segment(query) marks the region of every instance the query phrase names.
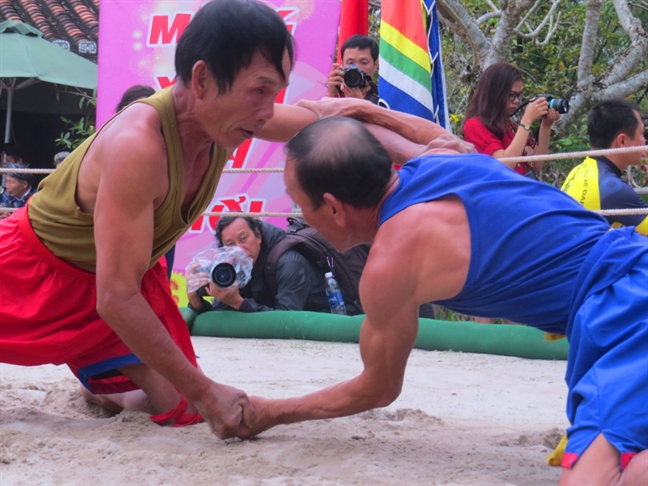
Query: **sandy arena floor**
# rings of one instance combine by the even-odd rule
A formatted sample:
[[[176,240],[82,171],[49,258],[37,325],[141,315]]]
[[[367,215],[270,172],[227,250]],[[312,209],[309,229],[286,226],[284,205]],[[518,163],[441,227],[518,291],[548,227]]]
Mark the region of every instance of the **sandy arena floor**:
[[[557,484],[561,469],[547,466],[545,459],[567,424],[564,411],[566,390],[563,380],[566,363],[486,355],[414,350],[409,362],[403,394],[392,406],[352,417],[276,427],[252,441],[218,440],[204,424],[181,429],[165,428],[153,424],[144,413],[125,412],[113,417],[104,417],[96,407],[87,406],[78,393],[78,384],[66,367],[43,366],[30,369],[0,364],[0,485],[283,485],[505,485],[543,486]],[[357,345],[301,341],[274,341],[201,338],[193,338],[202,368],[212,378],[241,388],[251,394],[273,397],[300,395],[354,376],[362,368]]]

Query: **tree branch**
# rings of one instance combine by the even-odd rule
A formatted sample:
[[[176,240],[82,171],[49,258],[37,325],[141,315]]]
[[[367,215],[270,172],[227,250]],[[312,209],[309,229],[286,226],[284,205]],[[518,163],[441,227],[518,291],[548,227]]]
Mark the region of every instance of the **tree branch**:
[[[490,48],[490,41],[487,36],[483,33],[476,22],[468,13],[461,2],[457,0],[437,0],[437,7],[438,13],[442,21],[456,34],[465,40],[471,47],[474,54],[473,69],[483,65],[484,60]]]
[[[585,5],[586,15],[581,46],[581,51],[579,57],[577,87],[581,89],[590,84],[592,80],[592,72],[593,60],[595,51],[596,39],[598,31],[598,25],[600,17],[600,10],[603,0],[586,0]]]
[[[487,67],[496,62],[508,62],[510,55],[510,49],[512,37],[515,33],[515,27],[519,22],[525,9],[530,7],[534,0],[509,0],[506,4],[503,10],[495,33],[493,37],[490,50],[485,60],[483,67]]]
[[[539,46],[546,46],[553,37],[557,30],[560,25],[561,13],[562,12],[558,12],[556,19],[555,24],[553,24],[553,20],[550,18],[549,29],[545,38],[543,41],[537,41],[537,39],[534,39],[534,43]]]
[[[489,20],[493,18],[497,18],[501,16],[501,10],[497,10],[497,11],[488,12],[476,19],[476,23],[481,26],[483,24]]]
[[[629,8],[626,0],[612,0],[621,25],[631,39],[632,45],[612,63],[612,67],[609,72],[605,76],[603,81],[608,85],[612,85],[625,79],[639,64],[645,60],[648,55],[648,36],[642,27],[640,21],[632,13]]]
[[[554,0],[549,10],[545,16],[536,29],[529,33],[524,33],[520,31],[520,27],[526,20],[529,16],[539,5],[541,0],[537,0],[536,4],[530,9],[526,16],[522,19],[518,25],[515,30],[516,34],[524,38],[535,39],[539,36],[541,32],[547,25],[547,23],[550,23],[550,27],[549,30],[552,31],[551,27],[553,20],[553,15],[559,4],[560,4],[561,0]]]
[[[648,88],[648,70],[645,70],[629,78],[609,86],[604,91],[604,98],[616,98],[620,97],[625,98],[643,89]],[[601,99],[603,99],[602,95]]]

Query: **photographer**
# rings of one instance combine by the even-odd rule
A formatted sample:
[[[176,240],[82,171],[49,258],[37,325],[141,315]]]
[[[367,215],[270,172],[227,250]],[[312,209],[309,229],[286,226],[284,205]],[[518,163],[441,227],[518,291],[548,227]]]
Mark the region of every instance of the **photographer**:
[[[276,294],[268,288],[264,279],[264,269],[270,250],[286,236],[284,231],[275,226],[250,217],[224,217],[219,220],[216,231],[216,237],[220,246],[237,246],[245,251],[254,263],[251,281],[241,289],[235,284],[224,289],[210,282],[205,293],[215,298],[214,305],[210,304],[199,295],[200,291],[189,293],[189,307],[198,313],[214,310],[237,310],[245,313],[275,310],[304,310],[320,312],[330,312],[328,301],[324,290],[325,284],[323,273],[296,250],[288,250],[278,259],[276,276],[277,288]]]
[[[334,63],[328,78],[328,97],[350,97],[368,100],[375,104],[379,103],[378,90],[372,78],[378,68],[378,44],[368,36],[355,35],[348,38],[342,46],[342,64]],[[345,75],[350,68],[362,71],[364,75],[364,81],[357,87],[348,86],[345,82]]]
[[[522,78],[518,69],[507,63],[495,63],[484,71],[470,100],[466,114],[463,129],[464,139],[474,145],[478,152],[498,158],[515,157],[526,155],[539,155],[548,153],[552,124],[561,117],[558,111],[550,108],[546,97],[539,96],[528,102],[520,121],[516,123],[511,118],[519,109],[524,94]],[[540,171],[544,162],[504,163],[522,175],[537,178],[536,173]],[[533,138],[531,132],[532,124],[542,118],[537,141]]]

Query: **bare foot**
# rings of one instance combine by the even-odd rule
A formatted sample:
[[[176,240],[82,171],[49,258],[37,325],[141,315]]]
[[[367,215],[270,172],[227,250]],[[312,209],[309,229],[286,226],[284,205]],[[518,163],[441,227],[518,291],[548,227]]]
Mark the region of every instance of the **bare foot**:
[[[88,403],[97,405],[113,413],[117,414],[121,412],[123,408],[109,398],[103,395],[97,395],[93,394],[82,385],[80,385],[80,391],[82,396],[85,400]]]

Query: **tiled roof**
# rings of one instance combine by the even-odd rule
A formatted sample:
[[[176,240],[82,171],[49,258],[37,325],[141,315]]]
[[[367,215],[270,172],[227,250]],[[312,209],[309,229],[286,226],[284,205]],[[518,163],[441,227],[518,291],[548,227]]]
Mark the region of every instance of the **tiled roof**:
[[[99,0],[0,0],[0,21],[11,20],[27,23],[37,28],[42,32],[45,39],[95,62],[97,61],[97,46],[99,26],[98,22],[99,8]]]

